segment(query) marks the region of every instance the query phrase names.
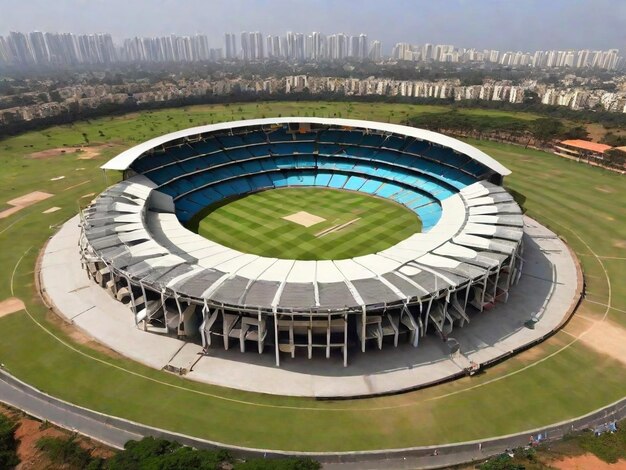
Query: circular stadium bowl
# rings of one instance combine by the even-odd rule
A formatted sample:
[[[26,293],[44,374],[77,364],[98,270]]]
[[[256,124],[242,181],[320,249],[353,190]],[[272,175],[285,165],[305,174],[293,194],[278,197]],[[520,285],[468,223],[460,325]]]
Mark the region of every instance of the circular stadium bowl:
[[[103,165],[102,169],[124,171],[124,180],[108,188],[81,215],[80,253],[88,275],[122,302],[128,303],[137,325],[148,331],[200,341],[205,348],[238,345],[241,351],[275,352],[277,365],[281,354],[312,356],[314,350],[341,353],[346,366],[350,349],[382,348],[383,344],[407,342],[417,347],[421,336],[431,332],[447,339],[453,330],[469,322],[472,315],[505,299],[520,275],[523,226],[521,210],[501,185],[509,171],[486,154],[468,144],[437,133],[409,127],[365,121],[315,118],[273,118],[195,127],[161,136],[129,149]],[[423,230],[382,251],[342,260],[297,260],[259,256],[229,248],[188,230],[185,225],[209,206],[252,192],[285,187],[316,187],[358,192],[389,199],[418,214]]]

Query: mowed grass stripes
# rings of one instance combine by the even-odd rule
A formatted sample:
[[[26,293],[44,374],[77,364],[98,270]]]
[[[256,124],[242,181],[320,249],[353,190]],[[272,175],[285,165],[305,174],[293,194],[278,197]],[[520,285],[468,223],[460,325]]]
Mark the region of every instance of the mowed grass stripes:
[[[415,213],[400,205],[387,200],[355,192],[322,188],[283,188],[250,194],[227,203],[208,208],[189,224],[189,228],[197,228],[198,233],[211,240],[240,251],[270,257],[305,260],[344,259],[374,253],[387,248],[421,230],[421,222]],[[326,219],[309,227],[283,218],[302,211]],[[334,228],[339,228],[320,237],[320,232]],[[342,228],[338,227],[351,221],[355,221]]]

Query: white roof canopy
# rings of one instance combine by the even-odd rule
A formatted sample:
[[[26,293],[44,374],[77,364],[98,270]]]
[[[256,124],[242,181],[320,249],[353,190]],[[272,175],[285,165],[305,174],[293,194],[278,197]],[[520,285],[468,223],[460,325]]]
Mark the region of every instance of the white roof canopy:
[[[195,135],[245,127],[250,127],[277,124],[304,123],[340,126],[381,131],[404,135],[431,142],[447,147],[468,156],[501,175],[506,176],[512,172],[485,153],[466,143],[451,137],[438,133],[418,128],[392,124],[360,120],[328,118],[296,117],[282,117],[226,122],[190,128],[163,135],[137,145],[121,153],[100,167],[105,170],[125,170],[140,156],[147,151],[178,139]]]

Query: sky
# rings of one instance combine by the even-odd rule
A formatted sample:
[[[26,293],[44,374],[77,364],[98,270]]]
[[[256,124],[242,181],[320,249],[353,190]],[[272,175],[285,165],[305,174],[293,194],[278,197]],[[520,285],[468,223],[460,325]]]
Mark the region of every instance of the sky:
[[[0,0],[0,36],[12,31],[30,31],[88,33],[98,32],[111,33],[116,40],[134,36],[191,35],[199,33],[208,35],[212,47],[223,47],[224,32],[259,31],[265,34],[283,34],[287,31],[358,34],[366,33],[370,40],[379,39],[387,53],[396,42],[446,44],[469,48],[530,51],[556,49],[602,49],[617,48],[626,53],[626,0],[303,0]]]

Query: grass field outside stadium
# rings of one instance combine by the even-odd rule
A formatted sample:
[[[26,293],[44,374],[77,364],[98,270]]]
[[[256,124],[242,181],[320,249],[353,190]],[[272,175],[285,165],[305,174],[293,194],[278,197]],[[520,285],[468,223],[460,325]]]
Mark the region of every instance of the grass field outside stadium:
[[[618,338],[626,331],[626,187],[623,176],[535,150],[491,142],[469,141],[512,170],[505,182],[528,214],[564,237],[580,259],[586,278],[586,295],[576,314],[564,329],[545,342],[478,375],[427,389],[394,396],[334,402],[253,394],[201,384],[142,366],[102,348],[58,320],[41,302],[34,284],[35,264],[39,250],[51,234],[107,185],[98,167],[120,151],[140,141],[184,127],[233,119],[311,113],[398,122],[415,113],[424,112],[419,106],[358,103],[257,103],[170,110],[99,119],[27,133],[0,141],[0,211],[10,207],[8,201],[38,190],[53,196],[0,219],[0,301],[14,296],[25,303],[25,309],[0,317],[0,360],[9,372],[48,393],[86,407],[179,432],[233,444],[291,450],[334,451],[427,445],[481,438],[529,429],[589,412],[623,397],[626,386],[626,367],[617,342],[614,350],[602,350],[588,340],[600,331]],[[72,146],[82,146],[98,152],[89,158]],[[65,150],[42,158],[40,152],[59,148]]]
[[[350,191],[316,188],[283,188],[254,193],[210,207],[192,220],[190,228],[207,238],[239,251],[269,257],[304,260],[345,259],[377,252],[390,247],[420,230],[421,222],[415,213],[389,200]]]

